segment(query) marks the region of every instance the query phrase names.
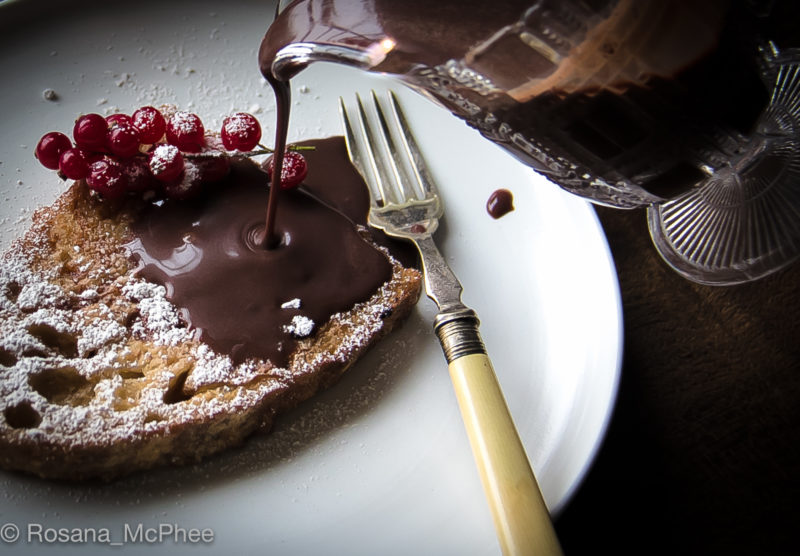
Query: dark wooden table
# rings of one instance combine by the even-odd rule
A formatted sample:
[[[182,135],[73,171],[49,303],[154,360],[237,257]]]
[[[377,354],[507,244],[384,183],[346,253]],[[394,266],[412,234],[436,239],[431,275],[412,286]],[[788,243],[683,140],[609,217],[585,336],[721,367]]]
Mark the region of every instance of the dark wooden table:
[[[729,287],[702,286],[682,279],[665,265],[651,245],[643,212],[597,208],[615,260],[622,294],[625,331],[624,359],[619,394],[607,436],[590,472],[569,504],[555,521],[566,555],[599,554],[800,554],[800,263],[754,283]]]

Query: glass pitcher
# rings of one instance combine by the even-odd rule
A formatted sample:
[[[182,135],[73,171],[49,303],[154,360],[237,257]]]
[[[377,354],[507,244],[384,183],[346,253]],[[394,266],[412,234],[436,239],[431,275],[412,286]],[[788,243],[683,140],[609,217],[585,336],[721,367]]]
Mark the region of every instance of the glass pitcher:
[[[497,1],[393,0],[296,0],[282,8],[267,33],[260,52],[261,70],[285,81],[311,63],[324,60],[391,75],[434,100],[556,184],[595,203],[620,208],[646,207],[652,240],[664,259],[683,276],[704,284],[734,284],[759,278],[792,263],[800,252],[800,135],[800,50],[795,50],[798,4],[795,0],[763,2],[743,0],[514,0]]]

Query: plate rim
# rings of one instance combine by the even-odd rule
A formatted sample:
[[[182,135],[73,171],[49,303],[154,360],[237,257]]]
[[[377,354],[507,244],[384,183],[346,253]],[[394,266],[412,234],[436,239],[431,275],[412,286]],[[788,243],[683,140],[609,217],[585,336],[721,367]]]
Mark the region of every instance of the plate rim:
[[[613,316],[616,322],[617,345],[614,352],[615,358],[614,372],[610,374],[610,395],[606,404],[603,420],[598,429],[589,452],[573,482],[552,510],[556,516],[568,505],[574,495],[582,485],[595,462],[605,440],[613,415],[616,406],[622,369],[624,341],[624,330],[623,309],[619,282],[615,265],[608,241],[599,219],[587,201],[587,211],[592,222],[592,226],[598,232],[605,251],[613,289],[615,312]],[[6,0],[0,4],[0,15],[6,7],[33,6],[32,0]],[[90,2],[80,2],[85,4]]]

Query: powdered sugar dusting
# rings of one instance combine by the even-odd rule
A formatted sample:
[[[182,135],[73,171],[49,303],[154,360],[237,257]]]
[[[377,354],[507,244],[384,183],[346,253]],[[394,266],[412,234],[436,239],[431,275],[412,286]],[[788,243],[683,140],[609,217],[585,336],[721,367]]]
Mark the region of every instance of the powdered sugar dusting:
[[[301,306],[301,301],[298,297],[283,303],[281,306],[282,309],[299,309]]]
[[[150,166],[154,174],[158,175],[164,172],[180,155],[179,149],[173,145],[165,143],[160,143],[152,152],[149,159]]]
[[[294,315],[289,325],[284,326],[284,330],[288,333],[299,338],[304,338],[310,336],[314,329],[314,321],[306,316],[300,315]]]
[[[131,279],[122,289],[122,293],[132,301],[137,302],[141,318],[136,320],[131,327],[133,335],[141,339],[149,339],[161,345],[171,346],[191,339],[186,328],[182,327],[177,308],[166,299],[166,290],[163,286],[150,283],[140,280]]]
[[[178,111],[169,119],[169,125],[179,134],[188,134],[195,133],[198,129],[198,120],[197,116],[185,111]]]
[[[250,129],[250,121],[246,116],[240,113],[235,113],[224,120],[224,129],[230,134],[237,135]]]
[[[122,339],[126,332],[126,328],[113,320],[103,319],[98,317],[94,319],[82,328],[81,334],[77,341],[78,356],[85,357],[91,353],[96,352],[106,345]]]

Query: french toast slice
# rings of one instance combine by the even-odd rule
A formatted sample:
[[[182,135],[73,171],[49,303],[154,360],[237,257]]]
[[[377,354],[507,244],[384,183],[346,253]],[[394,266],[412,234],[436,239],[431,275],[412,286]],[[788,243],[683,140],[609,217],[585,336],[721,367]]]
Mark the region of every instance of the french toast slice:
[[[81,182],[75,182],[50,206],[37,210],[30,229],[3,256],[0,266],[0,467],[50,478],[77,480],[96,478],[108,480],[159,465],[190,463],[240,443],[253,432],[269,430],[277,414],[291,408],[331,384],[367,350],[408,316],[421,294],[421,274],[415,269],[405,267],[384,250],[392,265],[392,276],[366,301],[333,316],[309,337],[298,340],[285,368],[278,368],[269,361],[252,359],[236,364],[197,339],[168,298],[164,286],[144,281],[134,273],[136,265],[125,248],[137,210],[133,204],[103,202]]]

